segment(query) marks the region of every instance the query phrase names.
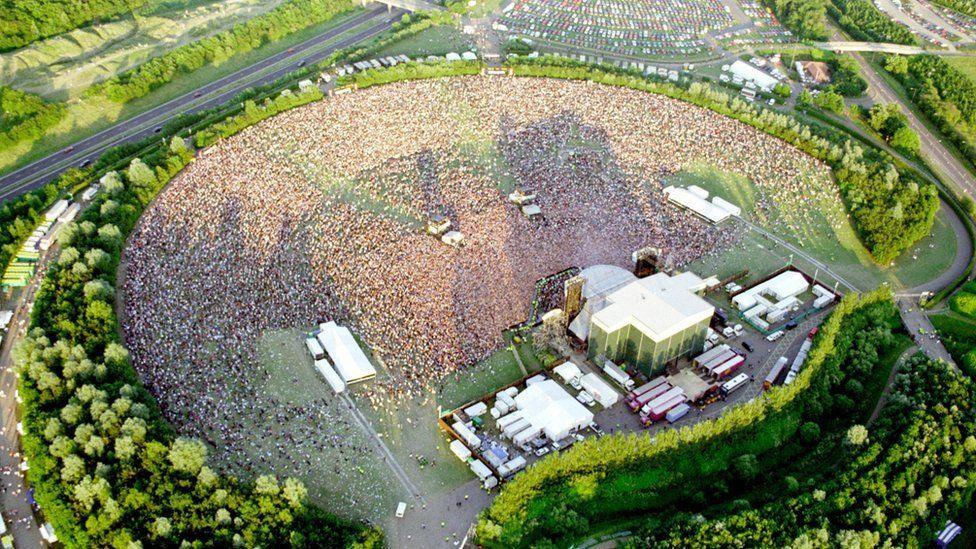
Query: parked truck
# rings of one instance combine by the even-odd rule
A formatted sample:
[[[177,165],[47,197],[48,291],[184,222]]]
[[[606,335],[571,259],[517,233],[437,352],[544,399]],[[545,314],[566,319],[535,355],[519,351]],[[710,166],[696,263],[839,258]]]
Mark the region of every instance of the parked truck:
[[[718,381],[731,375],[745,362],[745,358],[742,356],[736,356],[714,369],[712,373]]]
[[[777,361],[764,380],[764,389],[769,390],[776,382],[776,380],[780,377],[788,362],[788,358],[781,356]]]
[[[640,418],[642,422],[645,426],[649,426],[654,422],[663,419],[669,410],[687,401],[687,397],[682,392],[665,399],[657,399],[648,406],[642,412]]]
[[[629,403],[645,393],[667,382],[666,377],[664,376],[660,376],[640,386],[629,393],[626,398],[627,402]]]
[[[635,399],[628,402],[630,409],[635,412],[639,410],[653,400],[673,388],[673,386],[669,383],[665,382],[646,392]]]
[[[607,360],[604,365],[603,370],[609,377],[626,389],[632,389],[635,384],[628,374],[622,369],[611,361]]]
[[[668,411],[665,417],[669,423],[673,423],[677,421],[686,415],[690,412],[691,408],[687,403],[683,403],[676,406]]]

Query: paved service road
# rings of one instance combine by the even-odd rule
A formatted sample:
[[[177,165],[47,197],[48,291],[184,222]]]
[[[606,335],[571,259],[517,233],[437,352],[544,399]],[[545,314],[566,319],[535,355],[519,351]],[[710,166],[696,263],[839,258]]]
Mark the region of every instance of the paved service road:
[[[388,29],[393,21],[398,20],[404,12],[400,10],[387,11],[385,6],[380,5],[287,51],[281,52],[204,86],[193,93],[184,95],[115,125],[76,143],[71,153],[57,152],[26,166],[0,177],[0,200],[6,200],[43,185],[70,167],[79,166],[87,160],[93,160],[108,149],[122,143],[138,141],[152,135],[155,129],[181,114],[197,112],[224,104],[245,89],[271,82],[297,69],[300,65],[311,64],[325,59],[337,50],[348,47],[372,37]],[[350,36],[335,40],[340,36],[357,28],[364,27]]]

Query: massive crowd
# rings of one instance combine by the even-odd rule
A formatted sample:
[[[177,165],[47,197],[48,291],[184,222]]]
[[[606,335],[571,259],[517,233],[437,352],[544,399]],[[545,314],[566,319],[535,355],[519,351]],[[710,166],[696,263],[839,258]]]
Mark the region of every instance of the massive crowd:
[[[319,464],[322,445],[337,445],[347,458],[370,450],[356,438],[344,436],[350,425],[328,400],[292,401],[256,348],[266,333],[335,320],[354,329],[382,365],[381,375],[367,386],[375,406],[390,406],[405,396],[429,393],[499,347],[503,328],[525,319],[539,279],[568,268],[604,263],[629,265],[632,250],[657,245],[674,267],[736,245],[733,224],[717,228],[665,202],[659,181],[688,164],[705,163],[746,176],[771,198],[782,192],[805,196],[833,192],[824,167],[782,142],[732,120],[685,103],[633,91],[575,82],[540,79],[472,77],[386,85],[323,101],[279,115],[211,147],[170,184],[145,213],[126,250],[122,277],[123,333],[141,377],[160,402],[166,417],[184,431],[209,441],[223,462],[244,470],[265,471],[267,461],[284,462],[297,472],[330,472],[336,463]],[[427,220],[444,214],[466,238],[457,250],[424,233]],[[545,220],[529,221],[504,197],[516,186],[536,195]],[[823,190],[810,188],[810,172],[822,173]]]

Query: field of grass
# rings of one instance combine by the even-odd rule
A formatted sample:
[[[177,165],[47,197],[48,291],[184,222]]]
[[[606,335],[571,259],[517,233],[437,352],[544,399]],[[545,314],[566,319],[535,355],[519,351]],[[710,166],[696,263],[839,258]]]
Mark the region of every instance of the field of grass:
[[[464,34],[457,27],[445,25],[437,25],[389,46],[377,53],[377,57],[391,55],[402,54],[412,57],[435,55],[442,55],[452,52],[459,53],[470,50],[474,47],[474,43],[470,36]]]
[[[388,517],[398,501],[405,498],[404,490],[387,467],[369,436],[356,422],[347,403],[335,394],[316,370],[304,345],[304,330],[291,329],[267,333],[258,343],[258,352],[262,365],[268,373],[267,379],[256,382],[259,390],[289,405],[304,406],[314,402],[326,401],[331,421],[321,431],[341,442],[342,446],[331,440],[313,441],[324,445],[311,447],[304,445],[295,455],[302,458],[309,452],[311,466],[303,463],[297,476],[306,484],[312,499],[347,516],[378,521]],[[282,424],[270,417],[266,425],[254,425],[255,432],[266,438],[274,437],[277,432],[287,429],[293,432],[306,420],[300,417]],[[294,475],[290,462],[274,464],[268,470]],[[260,459],[262,450],[254,449],[251,457],[255,460]],[[346,470],[342,475],[336,474],[336,466]]]
[[[161,6],[150,14],[129,16],[75,30],[68,33],[37,42],[26,47],[0,55],[0,83],[41,95],[47,99],[61,101],[77,97],[88,87],[183,45],[228,29],[235,24],[265,13],[281,4],[285,0],[221,0],[201,3],[191,7],[182,4]]]
[[[735,174],[723,173],[710,165],[690,166],[670,178],[668,184],[687,185],[694,184],[719,195],[742,208],[744,218],[760,226],[818,260],[826,264],[841,277],[861,289],[870,289],[886,281],[897,289],[908,288],[932,279],[952,265],[956,250],[955,238],[943,212],[937,216],[931,235],[923,239],[889,266],[883,269],[873,261],[857,237],[838,198],[829,203],[816,204],[800,201],[759,212],[755,206],[763,196],[762,191],[746,178]],[[742,248],[730,250],[718,257],[698,264],[706,268],[702,274],[731,274],[747,266],[754,272],[767,271],[788,262],[792,251],[758,235],[745,238]],[[794,254],[794,262],[814,273],[815,267],[803,265],[804,261]]]
[[[121,121],[193,91],[204,85],[309,39],[349,20],[361,11],[353,10],[330,21],[311,27],[275,42],[267,44],[246,54],[236,56],[218,67],[207,67],[188,75],[184,75],[144,96],[124,105],[108,102],[101,99],[80,98],[69,102],[64,118],[41,139],[31,142],[23,142],[15,147],[0,151],[0,172],[5,172],[58,151],[79,140],[92,135]],[[361,30],[360,26],[355,27],[320,47],[325,47]]]

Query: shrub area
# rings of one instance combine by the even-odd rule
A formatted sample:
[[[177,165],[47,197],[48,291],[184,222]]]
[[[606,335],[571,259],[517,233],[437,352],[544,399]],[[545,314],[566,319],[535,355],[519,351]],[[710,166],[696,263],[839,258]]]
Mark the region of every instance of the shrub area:
[[[121,174],[110,172],[103,182],[103,192],[61,236],[62,252],[45,276],[33,309],[29,334],[15,351],[25,431],[23,446],[37,500],[66,547],[125,546],[137,541],[153,546],[207,545],[212,546],[371,547],[383,545],[381,533],[331,515],[307,503],[305,487],[297,480],[262,476],[252,483],[217,474],[206,465],[206,448],[198,441],[176,437],[161,416],[153,397],[142,387],[118,336],[115,312],[115,273],[125,240],[147,203],[193,156],[183,139],[178,138],[135,161]]]
[[[751,506],[749,502],[778,497],[787,478],[797,460],[811,459],[812,467],[828,475],[839,452],[823,449],[813,457],[809,455],[821,440],[842,438],[857,422],[868,419],[881,387],[872,382],[875,393],[865,393],[866,381],[885,376],[896,357],[885,355],[885,350],[897,346],[894,331],[900,324],[889,291],[882,289],[862,298],[847,295],[822,325],[802,372],[792,384],[767,391],[763,397],[729,410],[719,418],[682,429],[658,432],[653,439],[641,434],[615,435],[587,441],[567,452],[544,459],[511,481],[481,517],[477,526],[478,541],[490,547],[562,544],[589,533],[595,523],[660,512],[667,517],[678,511],[697,512],[714,505]],[[743,546],[755,546],[747,540]]]
[[[265,14],[236,25],[232,29],[178,48],[90,88],[85,94],[103,96],[113,101],[124,103],[145,95],[170,81],[177,75],[189,73],[209,64],[217,65],[236,55],[248,52],[268,43],[310,26],[321,23],[353,8],[356,4],[350,0],[292,0]]]
[[[64,114],[64,106],[59,103],[47,103],[37,95],[25,93],[5,86],[0,86],[0,147],[10,147],[24,140],[35,139],[43,135],[45,131],[59,121]]]
[[[693,83],[687,88],[645,79],[637,73],[611,67],[598,68],[561,58],[540,57],[536,59],[520,58],[508,63],[519,75],[591,80],[609,85],[624,86],[681,99],[734,118],[781,139],[831,166],[846,207],[863,244],[879,264],[887,264],[930,232],[939,205],[938,192],[934,185],[919,181],[911,173],[897,169],[886,154],[874,149],[865,149],[839,131],[823,126],[808,126],[787,115],[760,108],[703,84]]]
[[[934,3],[944,6],[972,17],[976,17],[976,0],[934,0]]]

